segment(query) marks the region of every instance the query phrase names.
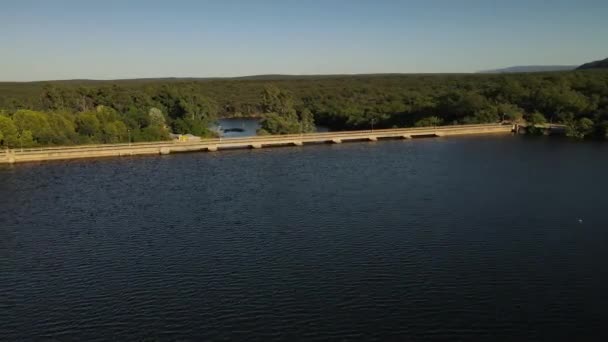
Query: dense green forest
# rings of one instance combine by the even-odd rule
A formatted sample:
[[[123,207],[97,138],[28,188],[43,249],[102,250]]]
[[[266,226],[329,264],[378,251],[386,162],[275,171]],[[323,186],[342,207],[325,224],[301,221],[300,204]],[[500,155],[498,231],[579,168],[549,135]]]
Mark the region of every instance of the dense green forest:
[[[326,126],[333,130],[368,129],[373,121],[377,128],[498,122],[502,120],[563,123],[567,125],[567,134],[575,138],[608,137],[608,71],[590,70],[565,72],[491,75],[485,74],[358,75],[350,76],[275,76],[229,79],[154,79],[107,81],[92,81],[82,80],[22,83],[0,83],[0,146],[6,147],[126,142],[130,141],[149,141],[167,139],[170,133],[190,133],[205,137],[215,135],[207,127],[219,117],[261,117],[261,134],[280,134],[312,131],[315,124]]]

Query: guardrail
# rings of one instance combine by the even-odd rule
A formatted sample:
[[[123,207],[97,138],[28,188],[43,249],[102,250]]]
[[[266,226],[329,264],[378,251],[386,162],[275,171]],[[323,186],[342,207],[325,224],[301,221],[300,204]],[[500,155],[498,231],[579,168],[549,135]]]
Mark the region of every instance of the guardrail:
[[[182,146],[193,145],[198,145],[202,143],[220,143],[228,140],[234,142],[242,141],[265,140],[280,140],[284,139],[305,137],[310,138],[321,138],[331,136],[348,136],[360,134],[373,134],[410,132],[434,130],[438,131],[453,130],[459,130],[486,127],[501,127],[506,125],[494,124],[475,124],[471,125],[436,126],[426,127],[398,128],[384,129],[343,131],[325,132],[296,134],[278,135],[269,135],[242,137],[224,138],[202,139],[199,141],[189,142],[165,141],[152,142],[130,143],[85,145],[71,146],[63,146],[35,148],[13,149],[14,153],[37,152],[42,152],[58,150],[80,150],[128,148],[133,148],[153,146],[155,147],[164,146],[173,146],[178,145]]]
[[[5,150],[0,153],[0,163],[27,161],[64,159],[145,154],[167,154],[172,152],[206,150],[213,151],[219,148],[231,148],[258,147],[276,145],[331,142],[337,142],[353,140],[375,140],[381,138],[409,137],[419,135],[452,135],[491,132],[509,132],[512,125],[494,124],[478,124],[476,125],[463,125],[386,129],[328,132],[297,134],[205,139],[199,141],[177,142],[173,141],[159,142],[110,144],[36,148]]]

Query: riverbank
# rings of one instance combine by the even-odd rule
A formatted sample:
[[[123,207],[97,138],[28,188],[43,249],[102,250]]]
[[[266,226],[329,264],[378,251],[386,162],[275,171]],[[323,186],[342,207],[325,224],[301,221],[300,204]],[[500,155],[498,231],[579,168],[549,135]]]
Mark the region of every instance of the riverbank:
[[[0,163],[9,164],[27,162],[38,162],[56,160],[144,155],[166,155],[171,153],[205,151],[211,152],[225,149],[254,148],[285,146],[301,146],[307,144],[332,143],[336,144],[353,141],[377,141],[383,139],[406,139],[426,137],[438,137],[458,135],[489,134],[509,134],[514,130],[514,126],[499,124],[472,125],[411,128],[337,132],[314,133],[293,135],[260,136],[224,139],[205,139],[198,142],[163,142],[128,144],[58,147],[33,149],[5,150],[0,155]]]

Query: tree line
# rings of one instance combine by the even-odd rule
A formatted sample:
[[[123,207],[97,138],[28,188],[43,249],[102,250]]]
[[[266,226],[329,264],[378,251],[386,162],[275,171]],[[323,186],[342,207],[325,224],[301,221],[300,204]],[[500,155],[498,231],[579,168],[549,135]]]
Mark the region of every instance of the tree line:
[[[334,130],[367,129],[372,125],[381,128],[499,122],[505,120],[538,123],[550,122],[566,124],[568,135],[577,138],[608,137],[608,71],[585,71],[521,74],[376,75],[256,78],[211,80],[168,79],[109,81],[66,81],[19,83],[0,83],[0,146],[7,147],[164,140],[172,133],[189,133],[207,138],[216,134],[208,129],[219,117],[261,117],[261,134],[283,134],[313,131],[316,123]]]

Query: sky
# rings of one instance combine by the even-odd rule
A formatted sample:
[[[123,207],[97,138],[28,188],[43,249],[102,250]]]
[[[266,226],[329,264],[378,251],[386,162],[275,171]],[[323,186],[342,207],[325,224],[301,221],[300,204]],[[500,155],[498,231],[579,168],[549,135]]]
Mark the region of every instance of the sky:
[[[161,0],[0,0],[0,81],[20,81],[70,79],[114,79],[160,77],[223,77],[267,74],[437,73],[450,72],[470,72],[519,65],[575,65],[608,57],[608,0],[602,0],[504,0],[247,0]]]

